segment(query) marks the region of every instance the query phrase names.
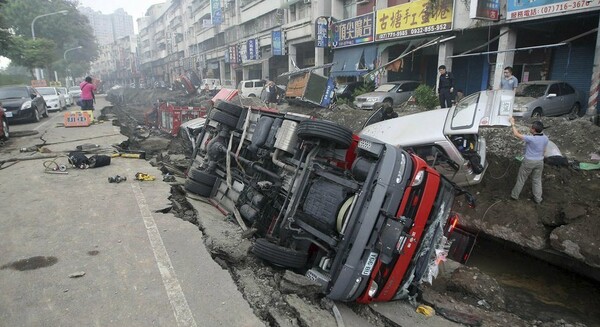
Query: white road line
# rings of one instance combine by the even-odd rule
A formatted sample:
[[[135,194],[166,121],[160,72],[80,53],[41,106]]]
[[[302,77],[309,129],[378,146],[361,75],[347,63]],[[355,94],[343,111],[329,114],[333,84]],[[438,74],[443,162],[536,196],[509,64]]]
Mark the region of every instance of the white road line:
[[[49,119],[48,119],[43,123],[39,125],[35,128],[33,129],[37,131],[40,128],[53,121],[55,117],[54,115],[49,116]],[[63,117],[61,116],[56,116],[58,117]]]
[[[167,252],[151,212],[147,205],[146,200],[138,183],[133,182],[131,185],[139,207],[146,229],[156,261],[159,270],[173,310],[178,326],[188,326],[193,327],[197,326],[173,267],[169,256]],[[128,175],[131,175],[131,171],[128,169]]]

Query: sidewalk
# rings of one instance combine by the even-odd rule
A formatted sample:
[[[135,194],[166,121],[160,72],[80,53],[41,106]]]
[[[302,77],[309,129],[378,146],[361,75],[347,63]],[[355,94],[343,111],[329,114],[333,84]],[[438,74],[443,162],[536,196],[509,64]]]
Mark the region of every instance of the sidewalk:
[[[109,166],[84,170],[68,169],[69,175],[44,174],[41,160],[22,161],[0,171],[0,296],[0,322],[8,326],[264,326],[245,301],[228,273],[213,261],[202,241],[202,233],[194,225],[158,211],[169,206],[170,185],[160,181],[140,182],[133,179],[135,172],[144,172],[160,177],[160,172],[143,159],[113,158]],[[40,130],[49,147],[54,152],[71,150],[81,143],[94,143],[107,148],[126,139],[110,122],[79,128],[56,127],[63,115],[54,113]],[[118,174],[129,178],[120,184],[108,183],[107,178]],[[32,155],[12,152],[2,154],[2,158]],[[103,98],[98,98],[96,108],[109,105]],[[68,275],[83,273],[82,277],[72,278]],[[31,142],[39,141],[39,136],[32,136]],[[218,211],[212,209],[212,214],[221,215]],[[67,158],[60,158],[64,164]]]

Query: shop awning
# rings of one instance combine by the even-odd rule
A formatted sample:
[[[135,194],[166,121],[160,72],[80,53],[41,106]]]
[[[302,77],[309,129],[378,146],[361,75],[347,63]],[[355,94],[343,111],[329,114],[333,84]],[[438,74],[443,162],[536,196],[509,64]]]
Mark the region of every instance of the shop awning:
[[[333,59],[334,65],[331,70],[330,76],[359,76],[368,72],[369,70],[374,68],[374,64],[377,54],[377,49],[376,45],[370,45],[366,46],[358,46],[340,49],[335,50]],[[363,61],[360,61],[362,57]]]

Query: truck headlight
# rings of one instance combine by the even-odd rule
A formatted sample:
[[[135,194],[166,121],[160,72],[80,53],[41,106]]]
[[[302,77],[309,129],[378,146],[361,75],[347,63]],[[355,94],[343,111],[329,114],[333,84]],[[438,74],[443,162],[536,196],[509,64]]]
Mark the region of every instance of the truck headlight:
[[[372,281],[368,291],[368,296],[372,298],[377,293],[378,289],[378,284],[374,281]]]
[[[21,109],[22,110],[31,108],[32,103],[31,99],[30,101],[27,101],[22,104]]]
[[[421,184],[424,178],[424,170],[420,170],[416,175],[413,181],[411,186],[417,186]]]

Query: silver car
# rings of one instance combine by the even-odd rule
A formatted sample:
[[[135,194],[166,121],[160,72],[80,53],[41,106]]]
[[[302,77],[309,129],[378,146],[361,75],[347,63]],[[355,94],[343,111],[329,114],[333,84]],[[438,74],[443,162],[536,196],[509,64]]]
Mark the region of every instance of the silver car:
[[[397,106],[407,101],[413,94],[415,90],[420,84],[418,81],[395,81],[393,82],[388,82],[379,86],[372,92],[366,93],[356,97],[354,103],[355,106],[359,109],[372,110],[375,103],[387,103],[393,106]]]
[[[519,84],[515,92],[514,117],[537,118],[544,116],[555,116],[568,114],[570,118],[575,118],[579,115],[581,107],[580,93],[566,82],[553,80],[546,81],[532,81]]]

